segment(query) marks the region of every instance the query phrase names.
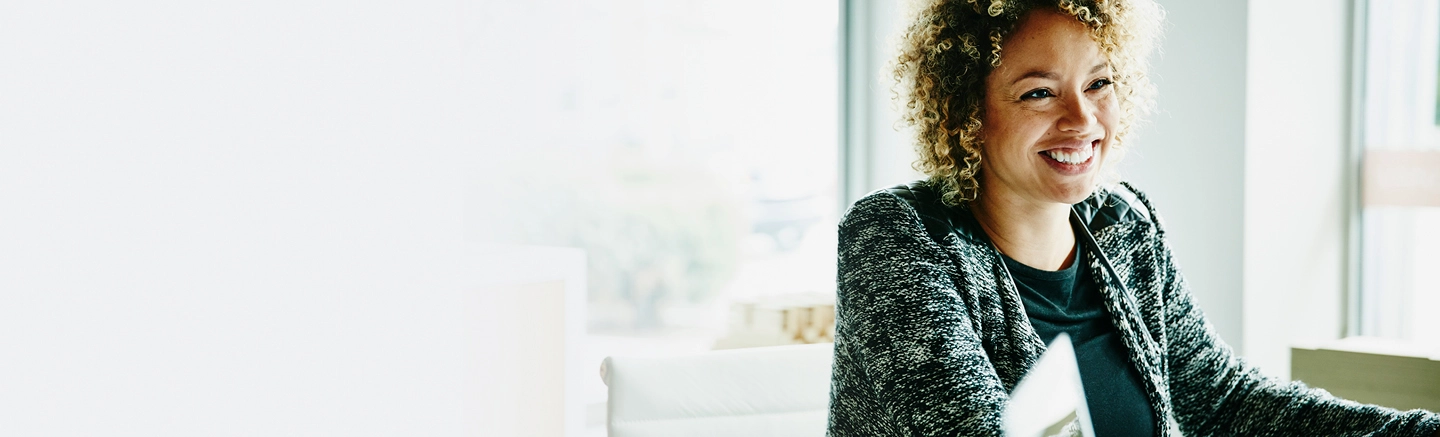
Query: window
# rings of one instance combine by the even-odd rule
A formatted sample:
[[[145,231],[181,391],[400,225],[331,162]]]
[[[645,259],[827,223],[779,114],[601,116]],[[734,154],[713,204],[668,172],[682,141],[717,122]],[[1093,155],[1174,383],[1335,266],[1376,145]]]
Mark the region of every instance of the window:
[[[1426,347],[1440,348],[1440,293],[1440,283],[1432,275],[1440,265],[1440,109],[1440,91],[1437,87],[1437,66],[1440,60],[1440,6],[1433,0],[1367,1],[1364,21],[1365,32],[1360,130],[1362,156],[1361,183],[1361,285],[1359,301],[1359,334],[1412,340]]]
[[[499,157],[513,164],[497,169],[509,190],[477,190],[468,207],[484,222],[499,225],[473,230],[478,240],[579,247],[588,255],[588,362],[597,364],[607,355],[669,353],[709,350],[726,333],[731,303],[759,296],[798,293],[834,294],[836,231],[840,200],[839,150],[839,2],[828,0],[575,0],[522,3],[506,7],[539,8],[525,14],[548,17],[551,29],[520,29],[503,47],[518,62],[539,62],[544,65],[526,67],[540,77],[509,78],[525,85],[501,95],[518,111],[534,111],[517,130],[544,141],[539,150],[501,145],[492,149],[521,156]],[[605,400],[604,387],[597,376],[586,395],[592,409]],[[591,411],[591,426],[603,412]]]

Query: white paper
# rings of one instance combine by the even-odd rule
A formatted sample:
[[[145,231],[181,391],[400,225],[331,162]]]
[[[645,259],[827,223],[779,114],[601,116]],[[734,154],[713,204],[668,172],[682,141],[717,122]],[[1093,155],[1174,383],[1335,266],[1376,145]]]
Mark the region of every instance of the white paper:
[[[1062,332],[1054,339],[1045,352],[1016,387],[1003,414],[1004,434],[1010,437],[1047,437],[1057,435],[1079,435],[1094,437],[1094,432],[1089,415],[1077,362],[1071,340]],[[1078,430],[1070,424],[1078,419]]]

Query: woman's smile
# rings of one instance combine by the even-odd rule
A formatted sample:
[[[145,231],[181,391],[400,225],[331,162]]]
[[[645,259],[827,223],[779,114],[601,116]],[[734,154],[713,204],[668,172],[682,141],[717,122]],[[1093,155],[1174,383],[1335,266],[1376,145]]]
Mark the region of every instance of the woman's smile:
[[[1079,175],[1090,171],[1094,168],[1100,153],[1099,146],[1101,141],[1097,139],[1086,144],[1070,145],[1049,149],[1038,153],[1039,157],[1055,171],[1067,176]]]

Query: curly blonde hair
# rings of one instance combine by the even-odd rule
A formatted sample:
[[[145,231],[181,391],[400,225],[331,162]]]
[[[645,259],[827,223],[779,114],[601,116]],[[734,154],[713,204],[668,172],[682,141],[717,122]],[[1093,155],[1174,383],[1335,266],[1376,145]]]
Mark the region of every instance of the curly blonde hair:
[[[1001,64],[1002,44],[1027,14],[1038,9],[1050,9],[1070,15],[1086,25],[1111,65],[1120,112],[1117,132],[1111,146],[1111,164],[1123,153],[1124,138],[1154,106],[1154,88],[1147,76],[1148,58],[1157,41],[1164,12],[1151,0],[920,0],[912,7],[906,30],[900,35],[898,57],[890,64],[894,81],[893,90],[902,117],[901,122],[911,127],[916,135],[915,149],[919,156],[913,166],[941,190],[943,202],[952,206],[967,203],[981,195],[977,176],[982,169],[980,148],[986,76]]]

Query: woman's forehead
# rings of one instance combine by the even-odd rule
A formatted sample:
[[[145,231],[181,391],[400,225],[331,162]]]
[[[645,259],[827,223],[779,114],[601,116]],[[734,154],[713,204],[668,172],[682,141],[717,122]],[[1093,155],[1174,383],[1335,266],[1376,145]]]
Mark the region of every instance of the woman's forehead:
[[[992,73],[1010,81],[1029,77],[1050,78],[1067,74],[1089,74],[1105,68],[1108,64],[1088,28],[1073,17],[1050,11],[1034,11],[1023,20],[1012,35],[1001,45],[1001,65]]]

